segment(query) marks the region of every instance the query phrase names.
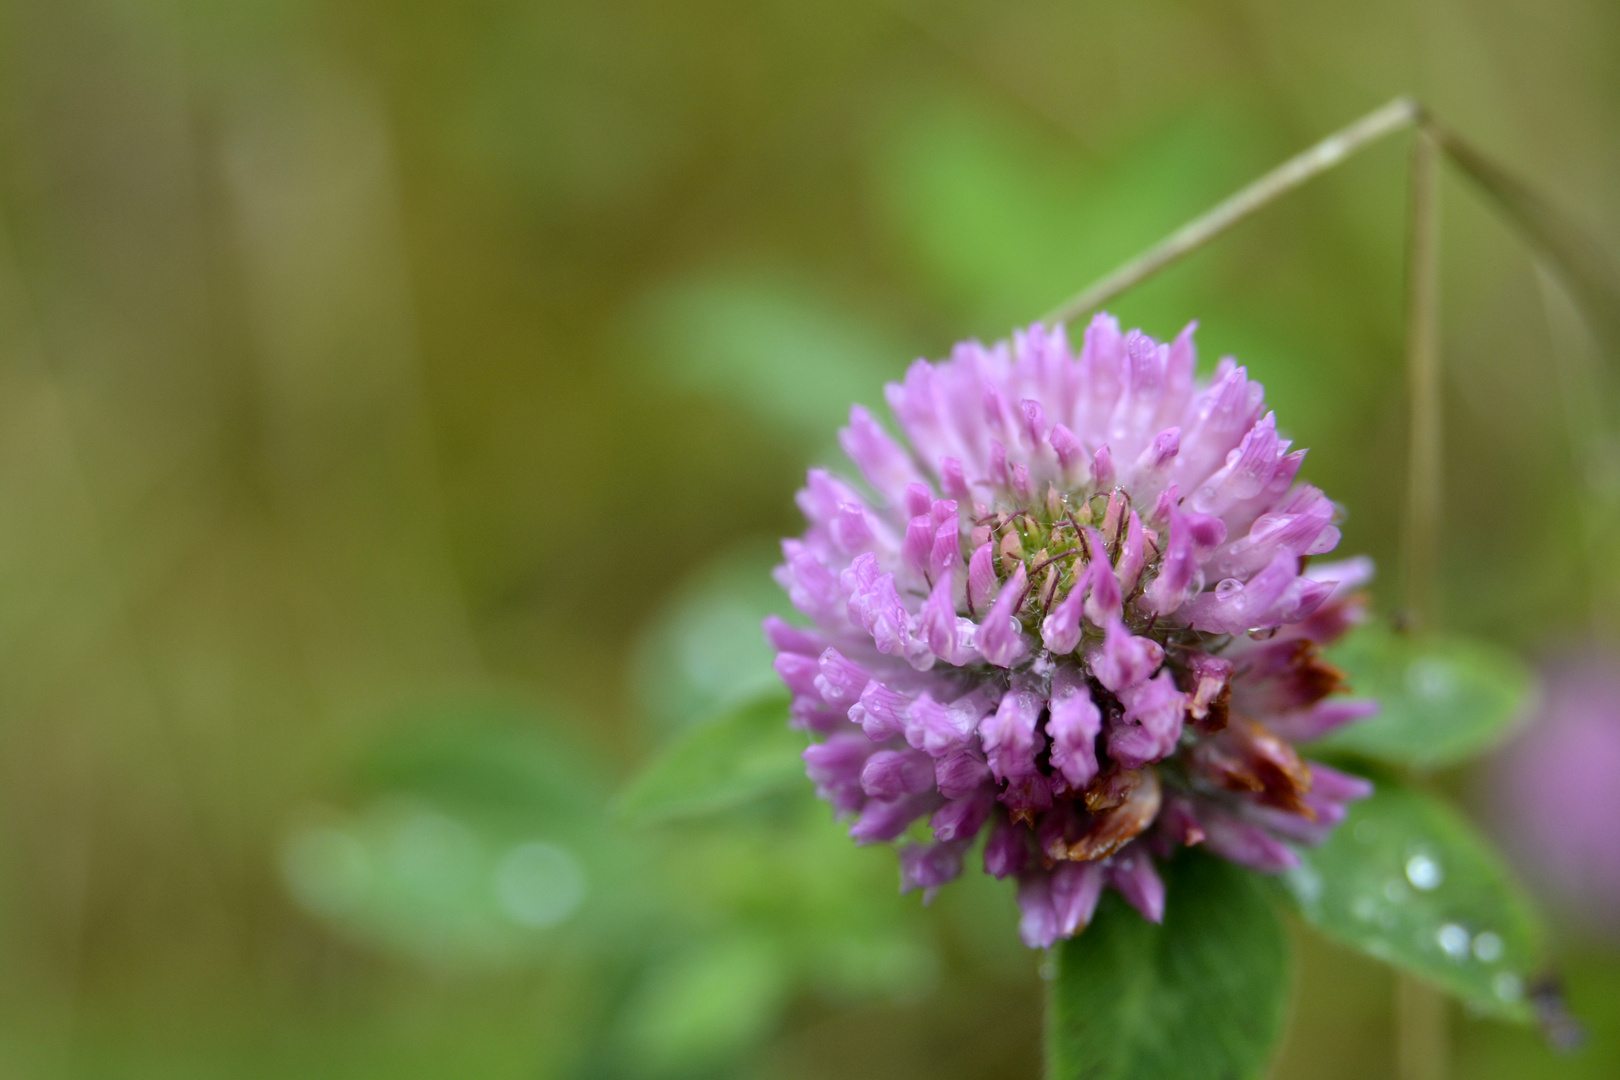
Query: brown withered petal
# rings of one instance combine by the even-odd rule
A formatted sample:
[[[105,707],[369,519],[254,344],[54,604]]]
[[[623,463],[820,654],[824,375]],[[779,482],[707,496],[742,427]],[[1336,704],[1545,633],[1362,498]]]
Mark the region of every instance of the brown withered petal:
[[[1349,691],[1347,675],[1341,670],[1324,660],[1313,641],[1303,639],[1294,642],[1276,661],[1266,666],[1272,669],[1265,673],[1275,680],[1277,693],[1281,698],[1277,705],[1283,708],[1301,708],[1310,706],[1333,694]]]
[[[1098,814],[1124,804],[1142,784],[1144,770],[1125,770],[1115,764],[1096,777],[1083,793],[1085,807],[1090,813]]]
[[[1312,789],[1310,768],[1290,745],[1254,720],[1239,719],[1220,735],[1201,744],[1193,753],[1193,765],[1208,778],[1228,790],[1254,793],[1261,804],[1287,810],[1314,820],[1315,814],[1302,798]]]
[[[1228,682],[1208,705],[1204,716],[1195,720],[1194,725],[1198,730],[1206,734],[1216,734],[1226,729],[1230,721],[1231,687]]]
[[[1156,819],[1161,803],[1161,788],[1156,770],[1148,768],[1128,775],[1136,777],[1124,802],[1101,814],[1086,834],[1068,847],[1068,859],[1076,861],[1088,861],[1108,857],[1140,834]]]

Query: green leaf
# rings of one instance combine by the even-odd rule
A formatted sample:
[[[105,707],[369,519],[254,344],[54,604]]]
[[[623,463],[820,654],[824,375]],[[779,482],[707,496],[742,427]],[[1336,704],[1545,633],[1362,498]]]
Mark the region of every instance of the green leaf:
[[[769,793],[786,790],[805,781],[801,755],[806,744],[804,736],[788,727],[788,696],[778,689],[728,710],[687,730],[628,787],[619,800],[619,810],[626,816],[644,822],[694,816],[724,810]]]
[[[1285,931],[1253,873],[1193,850],[1186,852],[1165,867],[1168,904],[1162,927],[1148,923],[1114,894],[1105,895],[1092,925],[1057,951],[1058,971],[1048,999],[1048,1080],[1157,1080],[1255,1077],[1261,1075],[1282,1032],[1290,981],[1290,961]]]
[[[1380,779],[1374,796],[1353,805],[1348,818],[1322,847],[1301,850],[1302,864],[1283,879],[1306,920],[1332,938],[1434,982],[1483,1012],[1519,1020],[1532,1019],[1523,991],[1539,957],[1539,936],[1532,910],[1486,840],[1446,802],[1393,780]]]
[[[630,675],[638,709],[652,730],[665,736],[711,716],[734,703],[754,698],[782,684],[773,667],[775,654],[760,627],[767,614],[794,618],[788,596],[772,578],[771,569],[782,560],[778,540],[758,538],[731,546],[683,580],[649,620],[637,640]]]
[[[1432,768],[1451,764],[1477,754],[1499,741],[1529,709],[1536,684],[1532,674],[1514,655],[1485,643],[1457,637],[1399,635],[1380,623],[1361,628],[1328,653],[1329,660],[1346,671],[1357,696],[1377,698],[1381,707],[1379,714],[1346,727],[1316,745],[1322,749],[1356,754],[1385,762],[1419,768]]]
[[[1216,106],[1202,116],[1113,148],[1110,166],[1022,118],[969,100],[936,99],[909,116],[874,159],[874,181],[884,218],[955,311],[966,308],[969,325],[997,335],[1051,306],[1208,205],[1269,157],[1244,115]],[[1128,299],[1133,319],[1168,322],[1159,332],[1175,333],[1186,319],[1188,290],[1218,274],[1218,262],[1188,262]]]
[[[882,380],[900,376],[918,350],[880,323],[853,314],[851,303],[789,276],[754,270],[701,276],[673,283],[650,294],[634,307],[627,324],[627,349],[647,373],[667,386],[725,401],[800,439],[820,444],[847,417],[851,402],[881,403]]]
[[[765,938],[734,934],[728,938],[697,942],[667,963],[656,965],[644,976],[621,1021],[623,1035],[615,1049],[629,1058],[636,1073],[653,1076],[685,1076],[712,1071],[765,1036],[773,1025],[790,992],[789,973],[777,949]]]

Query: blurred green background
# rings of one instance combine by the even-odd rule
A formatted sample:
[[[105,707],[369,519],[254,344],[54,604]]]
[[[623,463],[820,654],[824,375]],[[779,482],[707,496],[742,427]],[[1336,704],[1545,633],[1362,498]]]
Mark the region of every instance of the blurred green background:
[[[1039,958],[1017,946],[1010,893],[974,874],[927,909],[896,895],[893,853],[852,847],[803,785],[701,821],[632,827],[609,812],[611,796],[673,731],[771,679],[757,619],[782,603],[766,575],[776,537],[799,529],[790,494],[853,400],[881,405],[880,383],[964,336],[1003,336],[1275,162],[1401,91],[1414,93],[1620,248],[1620,7],[1598,0],[1140,2],[400,0],[5,0],[0,12],[0,1069],[5,1077],[1033,1077],[1039,1073]],[[1602,626],[1620,593],[1610,392],[1573,310],[1464,182],[1445,185],[1446,623],[1544,658]],[[1263,383],[1315,480],[1349,509],[1345,547],[1381,561],[1380,599],[1394,603],[1405,439],[1401,365],[1404,150],[1379,146],[1118,303],[1123,321],[1166,336],[1196,316],[1203,362],[1235,352]],[[1276,1077],[1375,1077],[1391,1072],[1391,975],[1298,930],[1297,1003]],[[1533,1034],[1453,1016],[1455,1076],[1620,1075],[1620,953],[1554,917],[1571,1003],[1592,1034],[1581,1055],[1555,1060]]]

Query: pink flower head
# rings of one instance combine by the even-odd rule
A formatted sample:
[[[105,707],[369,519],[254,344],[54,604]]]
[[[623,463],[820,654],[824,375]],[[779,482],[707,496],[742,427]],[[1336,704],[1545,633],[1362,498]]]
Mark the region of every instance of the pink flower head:
[[[873,494],[814,469],[798,500],[810,523],[802,538],[786,541],[778,579],[814,630],[767,624],[782,677],[794,695],[793,722],[818,736],[805,760],[820,794],[851,819],[857,842],[898,841],[926,816],[932,841],[901,840],[902,884],[931,892],[961,872],[964,850],[986,829],[985,870],[1018,878],[1024,942],[1040,947],[1084,929],[1103,887],[1115,888],[1148,919],[1161,919],[1165,896],[1154,862],[1191,843],[1264,872],[1296,864],[1294,844],[1320,842],[1369,784],[1300,759],[1289,739],[1365,715],[1326,700],[1342,683],[1317,650],[1360,618],[1355,590],[1371,572],[1366,560],[1306,567],[1339,543],[1333,503],[1296,477],[1302,461],[1263,406],[1263,389],[1227,358],[1204,384],[1196,380],[1191,326],[1167,346],[1099,314],[1076,357],[1061,330],[1034,325],[1008,343],[958,345],[947,362],[917,361],[886,396],[910,446],[895,440],[860,406],[840,439]]]

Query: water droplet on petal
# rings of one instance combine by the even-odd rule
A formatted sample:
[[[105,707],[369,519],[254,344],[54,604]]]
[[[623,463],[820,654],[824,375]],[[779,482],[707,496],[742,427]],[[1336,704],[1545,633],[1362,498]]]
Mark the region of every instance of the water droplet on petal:
[[[1492,963],[1500,959],[1504,951],[1504,944],[1500,936],[1487,930],[1475,936],[1473,943],[1473,952],[1476,958],[1485,963]]]
[[[1471,937],[1465,928],[1455,923],[1446,923],[1439,928],[1436,934],[1437,943],[1450,959],[1457,961],[1465,960],[1469,954]]]
[[[1420,853],[1409,858],[1405,866],[1406,877],[1414,887],[1422,891],[1429,891],[1438,887],[1443,881],[1443,872],[1438,862],[1428,855]]]
[[[1218,600],[1226,600],[1243,591],[1244,587],[1243,583],[1234,578],[1227,578],[1219,582],[1214,590]]]

